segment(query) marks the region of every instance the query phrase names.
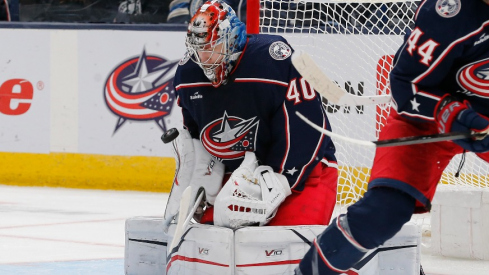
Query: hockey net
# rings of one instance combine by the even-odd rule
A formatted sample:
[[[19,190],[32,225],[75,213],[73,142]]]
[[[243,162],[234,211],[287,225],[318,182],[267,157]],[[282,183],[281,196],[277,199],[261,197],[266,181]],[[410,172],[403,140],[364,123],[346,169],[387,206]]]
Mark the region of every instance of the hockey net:
[[[248,0],[248,32],[279,34],[285,37],[296,50],[303,50],[310,54],[325,73],[351,93],[359,95],[372,95],[389,93],[388,74],[391,68],[394,55],[403,41],[403,36],[413,25],[413,19],[419,1],[327,1],[259,0],[259,4],[252,0]],[[346,207],[359,199],[366,190],[375,150],[335,139],[340,176],[338,188],[337,207],[333,217],[345,211]],[[373,105],[346,107],[328,104],[327,108],[333,131],[342,135],[363,140],[375,140],[389,113],[389,105]],[[460,164],[461,156],[456,156],[445,170],[440,184],[471,186],[487,188],[489,166],[471,153],[468,153],[459,177],[454,176]],[[429,231],[429,219],[417,216],[416,221],[422,225],[424,231]]]

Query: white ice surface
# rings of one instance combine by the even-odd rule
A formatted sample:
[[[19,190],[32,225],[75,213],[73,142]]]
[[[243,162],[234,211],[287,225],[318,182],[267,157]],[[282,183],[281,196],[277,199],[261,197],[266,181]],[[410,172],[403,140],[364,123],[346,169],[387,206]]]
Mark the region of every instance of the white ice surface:
[[[84,274],[83,269],[93,275],[101,263],[106,263],[103,268],[112,268],[115,272],[103,272],[103,274],[120,274],[123,269],[124,245],[124,224],[126,219],[135,216],[163,216],[168,194],[162,193],[123,191],[110,191],[31,187],[21,187],[0,185],[0,274],[4,274],[8,270],[17,274],[32,274],[29,269],[36,269],[38,264],[51,263],[50,269],[42,274],[64,274],[62,269],[71,270],[70,274]],[[421,261],[426,273],[430,275],[489,275],[489,261],[475,261],[431,256],[427,249],[423,249]],[[66,267],[65,262],[80,263]],[[61,272],[53,272],[57,267]]]
[[[125,234],[124,227],[126,219],[135,216],[159,216],[163,215],[168,194],[160,193],[121,191],[110,191],[32,187],[19,187],[0,185],[0,264],[15,264],[39,262],[93,260],[102,259],[123,259]]]

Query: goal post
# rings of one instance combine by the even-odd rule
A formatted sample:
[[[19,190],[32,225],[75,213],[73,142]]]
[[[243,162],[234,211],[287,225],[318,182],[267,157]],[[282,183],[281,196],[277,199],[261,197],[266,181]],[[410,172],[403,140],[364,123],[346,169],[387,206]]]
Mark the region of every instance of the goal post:
[[[296,50],[302,50],[311,55],[322,71],[350,93],[358,95],[378,95],[390,93],[388,76],[391,69],[394,55],[403,41],[404,34],[412,29],[415,12],[419,1],[384,1],[374,0],[370,1],[358,0],[328,1],[308,0],[248,0],[247,22],[249,33],[258,33],[279,34],[285,37]],[[375,151],[373,148],[366,148],[334,138],[339,166],[339,176],[337,202],[338,208],[333,216],[345,211],[346,207],[360,198],[366,190]],[[337,106],[327,103],[327,110],[333,131],[341,135],[363,140],[376,140],[379,132],[383,126],[390,111],[390,105]],[[461,155],[454,157],[443,174],[440,184],[487,188],[489,180],[489,166],[472,153],[467,153],[465,162],[459,177],[454,177],[461,160]]]

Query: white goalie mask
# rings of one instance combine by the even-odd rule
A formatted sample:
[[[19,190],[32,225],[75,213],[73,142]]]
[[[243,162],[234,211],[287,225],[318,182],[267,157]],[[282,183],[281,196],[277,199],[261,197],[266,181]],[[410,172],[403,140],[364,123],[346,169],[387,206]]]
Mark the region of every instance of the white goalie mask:
[[[242,51],[246,42],[246,37],[245,24],[238,19],[235,13],[230,6],[225,3],[215,0],[204,3],[192,18],[189,24],[187,33],[186,44],[187,51],[191,59],[202,68],[205,74],[214,87],[218,87],[222,84],[226,82]]]

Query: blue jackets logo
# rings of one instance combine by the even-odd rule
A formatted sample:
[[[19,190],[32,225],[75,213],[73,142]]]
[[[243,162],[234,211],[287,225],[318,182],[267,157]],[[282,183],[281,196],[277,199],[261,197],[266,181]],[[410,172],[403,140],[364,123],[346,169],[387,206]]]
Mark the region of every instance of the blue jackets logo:
[[[458,14],[461,8],[461,4],[460,0],[438,0],[436,4],[436,11],[440,16],[445,18],[449,18],[453,17]]]
[[[212,155],[225,160],[235,159],[243,157],[246,151],[254,151],[259,122],[256,117],[249,119],[243,119],[238,117],[230,116],[225,112],[222,118],[220,118],[206,125],[201,132],[201,140],[204,146]]]
[[[468,65],[459,70],[457,77],[458,84],[468,91],[473,93],[479,96],[485,97],[489,97],[489,59],[485,59]]]
[[[173,88],[173,79],[178,61],[170,61],[161,57],[147,55],[144,49],[142,53],[139,57],[131,58],[121,63],[110,73],[106,81],[104,89],[104,97],[109,110],[119,117],[114,130],[114,134],[127,120],[142,121],[154,120],[163,131],[166,131],[166,126],[163,118],[170,113],[175,101],[175,92]]]

